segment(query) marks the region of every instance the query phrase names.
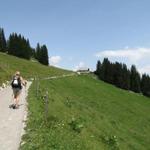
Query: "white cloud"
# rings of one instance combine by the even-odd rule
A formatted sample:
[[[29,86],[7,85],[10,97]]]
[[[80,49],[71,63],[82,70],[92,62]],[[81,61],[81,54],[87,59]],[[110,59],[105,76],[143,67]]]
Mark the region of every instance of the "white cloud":
[[[105,57],[112,58],[123,58],[127,59],[132,62],[135,63],[143,59],[147,59],[150,58],[150,48],[134,48],[136,49],[124,48],[126,49],[114,50],[106,50],[96,53],[96,57],[101,57],[101,58]]]
[[[139,72],[143,74],[144,73],[145,73],[150,75],[150,65],[146,65],[148,66],[144,66],[141,68],[139,68]]]
[[[113,60],[126,63],[128,66],[128,67],[133,64],[135,64],[136,65],[138,70],[140,71],[138,72],[144,73],[145,73],[145,72],[150,74],[150,48],[133,48],[125,47],[124,49],[114,50],[106,50],[98,52],[95,55],[96,57],[104,59],[102,58],[106,57],[113,61]]]
[[[49,59],[50,65],[57,66],[58,66],[58,65],[62,59],[61,56],[51,56]]]
[[[80,63],[79,61],[79,64],[75,66],[76,67],[72,70],[76,71],[80,69],[87,68],[87,67],[85,63],[81,61]]]

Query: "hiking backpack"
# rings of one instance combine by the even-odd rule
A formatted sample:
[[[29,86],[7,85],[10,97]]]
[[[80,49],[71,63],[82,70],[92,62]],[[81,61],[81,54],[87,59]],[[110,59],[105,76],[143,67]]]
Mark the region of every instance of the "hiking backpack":
[[[22,89],[21,80],[20,78],[15,77],[14,76],[11,84],[12,88],[18,88]]]

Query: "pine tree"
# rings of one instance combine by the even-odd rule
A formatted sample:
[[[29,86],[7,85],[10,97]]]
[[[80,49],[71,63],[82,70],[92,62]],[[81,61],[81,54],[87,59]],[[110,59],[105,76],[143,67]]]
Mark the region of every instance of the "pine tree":
[[[101,79],[106,82],[109,82],[109,74],[110,60],[109,62],[108,58],[104,58],[101,68],[101,70],[100,79]]]
[[[101,62],[98,60],[97,62],[95,74],[100,78],[101,70]]]
[[[38,61],[40,58],[40,53],[41,47],[39,43],[37,43],[36,50],[35,54],[36,52],[35,57]]]
[[[117,61],[114,65],[114,74],[113,83],[118,87],[122,88],[123,80],[123,78],[122,73],[123,75],[122,68],[122,64],[118,62]]]
[[[127,67],[126,64],[122,64],[117,62],[116,63],[112,63],[107,59],[109,58],[104,58],[103,62],[101,65],[100,61],[97,61],[96,69],[95,74],[100,76],[100,79],[112,84],[116,85],[116,86],[126,90],[131,90],[138,93],[142,92],[144,94],[142,95],[149,96],[150,98],[150,76],[146,74],[143,74],[141,78],[139,73],[136,68],[135,65],[132,65],[130,71]]]
[[[131,67],[130,83],[130,90],[131,90],[137,93],[140,93],[141,89],[140,91],[140,75],[136,69],[136,68],[133,64]]]
[[[141,90],[143,94],[143,95],[148,96],[150,97],[150,79],[149,75],[144,74],[142,75],[141,84]]]
[[[39,62],[45,65],[48,65],[49,63],[48,58],[49,60],[48,55],[48,51],[46,45],[42,45],[44,46],[41,46],[40,54],[40,58]]]
[[[126,64],[118,63],[119,62],[113,63],[112,63],[107,59],[109,58],[104,58],[103,62],[101,65],[100,61],[97,61],[96,69],[95,74],[99,76],[100,79],[109,83],[116,85],[116,86],[126,90],[131,90],[138,93],[142,92],[144,94],[142,95],[149,96],[150,98],[150,76],[145,74],[142,75],[142,78],[141,78],[139,73],[137,70],[135,65],[132,65],[130,71],[127,67]]]
[[[4,29],[2,28],[0,28],[0,51],[2,52],[6,52],[7,51],[6,38],[5,39]]]
[[[13,55],[15,55],[16,43],[16,35],[17,34],[14,33],[10,34],[8,42],[7,46],[8,44],[8,54]]]
[[[23,41],[23,46],[24,50],[23,57],[27,59],[30,59],[32,55],[32,49],[30,45],[29,39],[25,39],[25,37]]]
[[[39,46],[41,45],[38,43],[36,49],[35,55],[37,60],[42,64],[45,65],[49,65],[49,59],[48,54],[48,50],[46,46],[46,45]]]
[[[45,63],[43,64],[48,65],[49,65],[49,61],[48,50],[46,45],[43,45],[44,53]]]
[[[30,44],[28,38],[27,40],[22,36],[19,34],[18,36],[17,33],[13,33],[11,34],[10,34],[8,42],[8,54],[10,54],[21,58],[30,59],[32,54],[31,51],[31,49]]]
[[[130,89],[130,72],[127,68],[126,64],[123,64],[122,68],[123,66],[122,71],[122,88],[128,90]]]
[[[109,83],[114,84],[114,64],[112,63],[110,63],[109,68]]]

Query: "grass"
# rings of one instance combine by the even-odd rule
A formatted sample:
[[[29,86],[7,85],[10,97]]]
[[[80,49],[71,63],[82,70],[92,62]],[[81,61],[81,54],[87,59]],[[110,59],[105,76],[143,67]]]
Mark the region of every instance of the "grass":
[[[40,81],[39,95],[36,97],[36,84],[34,81],[29,91],[28,107],[29,111],[27,124],[26,133],[23,137],[24,144],[21,145],[21,150],[94,150],[148,150],[150,141],[150,115],[150,99],[138,94],[119,89],[103,82],[95,79],[90,75],[80,75],[82,76],[77,76],[62,78],[60,79]],[[46,118],[45,114],[45,104],[43,98],[45,95],[46,90],[48,90],[49,94],[48,114]]]
[[[70,71],[68,71],[61,69],[50,66],[52,67],[50,67],[42,65],[39,63],[35,61],[30,61],[23,59],[21,59],[17,57],[5,54],[6,53],[0,53],[0,84],[7,80],[10,80],[14,74],[15,72],[15,71],[19,70],[21,73],[23,77],[28,78],[34,77],[38,76],[39,78],[52,76],[56,75],[60,75],[70,73]]]
[[[40,80],[40,87],[38,93],[38,98],[36,95],[36,88],[37,84],[34,80],[29,91],[28,104],[29,102],[28,109],[29,109],[26,133],[23,137],[23,143],[20,150],[94,150],[149,150],[150,128],[150,116],[148,115],[150,112],[150,99],[138,94],[119,89],[111,85],[95,79],[94,76],[88,75],[82,75],[80,76],[76,76],[61,78],[53,80]],[[65,70],[53,67],[44,66],[35,61],[29,61],[2,53],[0,53],[0,84],[6,80],[10,80],[15,71],[19,70],[24,78],[32,78],[38,76],[39,78],[67,74],[71,72]],[[46,116],[44,98],[47,89],[49,94],[48,114]]]

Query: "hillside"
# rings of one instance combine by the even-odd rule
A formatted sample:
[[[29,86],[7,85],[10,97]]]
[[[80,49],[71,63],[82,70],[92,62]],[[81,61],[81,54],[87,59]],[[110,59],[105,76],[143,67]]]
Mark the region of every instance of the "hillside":
[[[22,150],[36,149],[41,150],[118,150],[116,149],[125,150],[148,150],[150,141],[150,115],[150,99],[138,94],[120,89],[96,79],[90,75],[82,75],[80,76],[67,77],[53,80],[46,80],[40,81],[40,87],[38,97],[36,97],[36,90],[37,83],[34,82],[31,87],[29,93],[29,98],[28,102],[29,114],[27,123],[26,134],[23,138],[23,143],[21,147]],[[43,100],[46,90],[48,90],[49,98],[47,122],[45,118],[45,104]]]
[[[47,77],[56,75],[60,75],[65,74],[71,72],[65,70],[53,67],[52,66],[50,67],[42,65],[39,63],[35,61],[30,61],[23,59],[21,59],[17,57],[5,54],[6,53],[0,53],[0,84],[6,80],[10,80],[11,79],[13,74],[14,74],[16,70],[19,70],[21,72],[22,76],[26,78],[35,77]]]

